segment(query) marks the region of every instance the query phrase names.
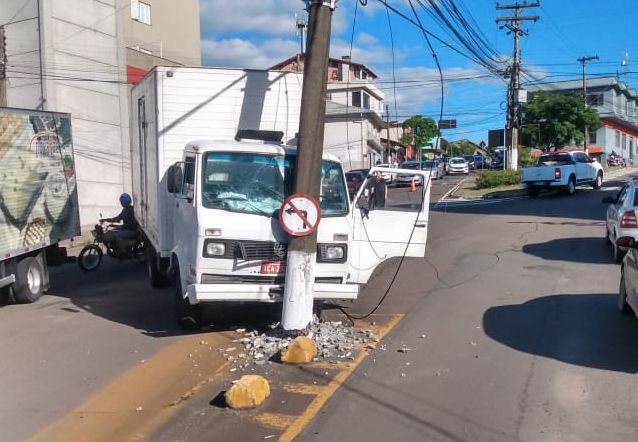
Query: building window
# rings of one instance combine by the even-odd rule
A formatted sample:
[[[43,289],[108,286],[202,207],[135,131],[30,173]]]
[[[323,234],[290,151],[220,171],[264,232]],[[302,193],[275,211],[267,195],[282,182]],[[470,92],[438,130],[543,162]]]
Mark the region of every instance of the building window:
[[[352,92],[352,106],[357,107],[361,107],[361,91],[356,91]]]
[[[615,131],[615,146],[616,148],[620,148],[620,133],[619,131]]]
[[[151,5],[140,1],[133,0],[131,3],[131,18],[147,25],[151,25]]]
[[[595,130],[590,130],[589,133],[589,138],[588,142],[590,145],[598,143],[597,142],[597,131]]]
[[[363,105],[362,107],[366,109],[370,109],[370,97],[368,94],[364,93],[363,94]]]
[[[592,94],[587,96],[587,104],[591,106],[602,106],[604,103],[603,94]]]

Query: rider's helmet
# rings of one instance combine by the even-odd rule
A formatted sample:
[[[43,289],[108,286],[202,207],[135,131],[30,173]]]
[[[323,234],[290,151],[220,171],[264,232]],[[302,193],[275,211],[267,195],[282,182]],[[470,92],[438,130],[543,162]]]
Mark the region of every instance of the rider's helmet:
[[[124,207],[130,206],[132,202],[132,200],[131,196],[127,193],[122,193],[119,198],[120,204]]]

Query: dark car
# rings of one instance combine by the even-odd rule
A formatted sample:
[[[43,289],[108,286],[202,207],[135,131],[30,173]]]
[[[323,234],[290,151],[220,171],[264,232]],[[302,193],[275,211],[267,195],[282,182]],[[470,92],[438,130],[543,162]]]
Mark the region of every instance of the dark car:
[[[476,169],[483,169],[488,168],[487,158],[481,155],[474,155],[474,157]]]
[[[353,170],[346,173],[346,180],[348,191],[351,201],[353,200],[357,192],[367,177],[368,169],[356,169],[358,170]]]
[[[492,161],[490,167],[490,169],[495,170],[503,169],[504,167],[504,157],[502,156],[496,156]]]
[[[463,157],[466,161],[468,163],[470,171],[471,170],[475,170],[476,168],[476,163],[474,155],[463,155]]]

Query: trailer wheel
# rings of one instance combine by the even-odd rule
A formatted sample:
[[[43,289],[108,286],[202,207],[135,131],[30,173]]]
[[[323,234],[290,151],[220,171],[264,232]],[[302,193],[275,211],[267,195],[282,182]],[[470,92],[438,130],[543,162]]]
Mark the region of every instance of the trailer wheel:
[[[84,271],[92,271],[96,269],[100,265],[103,255],[102,249],[98,245],[94,244],[91,244],[84,247],[81,251],[78,256],[78,264],[80,268]]]
[[[45,275],[42,267],[36,258],[32,257],[27,257],[17,263],[16,270],[16,281],[13,287],[13,293],[15,300],[19,303],[32,303],[37,301],[42,295],[44,288]]]

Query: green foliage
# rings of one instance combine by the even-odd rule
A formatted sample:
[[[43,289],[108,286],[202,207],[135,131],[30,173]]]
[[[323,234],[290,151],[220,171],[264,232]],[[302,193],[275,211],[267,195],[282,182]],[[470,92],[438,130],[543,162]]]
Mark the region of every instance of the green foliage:
[[[530,99],[524,108],[524,114],[522,134],[524,144],[528,146],[534,146],[545,149],[551,147],[562,147],[571,143],[581,144],[585,138],[583,132],[585,125],[593,129],[600,125],[598,112],[592,108],[586,108],[582,97],[578,95],[565,95],[547,92],[530,93]]]
[[[468,142],[469,141],[464,140],[459,143],[454,143],[450,144],[448,152],[449,152],[451,156],[456,156],[471,155],[475,154],[476,150],[475,146]]]
[[[491,188],[508,185],[520,184],[520,172],[511,170],[499,170],[497,171],[487,171],[479,174],[476,179],[476,189],[482,189]]]
[[[518,164],[519,168],[524,167],[532,166],[534,162],[530,154],[530,150],[527,148],[522,147],[518,149]]]
[[[403,144],[409,144],[418,147],[424,146],[430,139],[439,135],[439,130],[437,124],[432,118],[416,115],[404,121],[402,125],[403,129],[411,128],[414,133],[404,133],[401,140]],[[413,135],[415,142],[413,145]]]

